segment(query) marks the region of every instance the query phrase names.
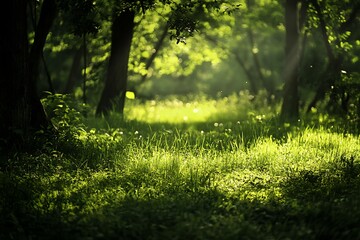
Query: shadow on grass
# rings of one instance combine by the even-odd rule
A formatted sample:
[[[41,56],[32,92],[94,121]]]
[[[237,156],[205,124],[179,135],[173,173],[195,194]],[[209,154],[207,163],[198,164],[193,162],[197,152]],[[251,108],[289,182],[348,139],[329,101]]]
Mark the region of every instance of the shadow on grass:
[[[321,171],[305,171],[297,172],[278,183],[282,196],[273,196],[266,200],[240,200],[234,193],[230,196],[215,187],[204,187],[197,189],[187,187],[171,188],[139,196],[138,192],[142,185],[142,180],[128,188],[124,178],[104,178],[70,193],[63,190],[73,181],[67,175],[66,170],[73,169],[72,175],[76,170],[73,164],[66,169],[49,169],[53,172],[60,171],[65,177],[48,185],[44,182],[53,181],[42,172],[37,178],[35,169],[24,169],[26,176],[0,172],[0,239],[360,239],[360,232],[358,228],[360,220],[360,169],[359,162],[352,158],[342,157],[339,161]],[[133,134],[137,131],[145,138],[155,133],[166,135],[167,145],[173,145],[179,139],[188,138],[187,146],[197,146],[202,149],[222,150],[227,148],[230,142],[237,141],[245,146],[249,146],[258,139],[271,137],[281,141],[286,140],[287,134],[297,130],[298,126],[279,125],[276,120],[257,120],[191,123],[185,124],[126,122],[120,126]],[[103,150],[91,144],[84,148],[95,154],[88,157],[98,159],[102,158]],[[103,192],[106,196],[101,201],[101,206],[92,206],[93,194],[101,197]],[[70,153],[76,150],[69,142],[68,151],[72,158],[81,157],[81,153]],[[44,192],[50,196],[48,201],[44,200],[38,203]],[[160,147],[166,147],[165,142],[158,142]],[[141,180],[141,173],[133,179]],[[50,161],[46,155],[41,161]],[[201,146],[197,140],[204,138]],[[239,197],[243,190],[238,188]],[[85,147],[79,143],[78,149]],[[84,181],[89,181],[85,175]],[[52,186],[50,190],[45,186]],[[118,186],[121,191],[117,192]]]
[[[313,171],[307,170],[301,171],[288,178],[282,185],[285,198],[292,206],[298,219],[310,227],[317,239],[360,239],[360,230],[359,226],[360,220],[360,162],[355,160],[354,157],[349,157],[341,156],[337,161],[330,164],[319,171]]]
[[[272,196],[265,200],[239,200],[236,193],[229,195],[215,187],[205,186],[196,189],[190,188],[188,184],[155,192],[140,193],[140,187],[126,189],[121,179],[105,178],[99,181],[93,181],[90,186],[79,189],[69,195],[63,195],[45,206],[39,206],[35,209],[33,204],[39,197],[39,183],[35,182],[29,184],[17,178],[8,179],[4,176],[6,191],[2,191],[1,205],[7,207],[1,209],[1,239],[360,239],[359,223],[360,219],[360,164],[352,158],[343,157],[323,171],[300,171],[278,183],[282,196]],[[104,197],[102,206],[88,210],[85,207],[91,205],[92,194],[98,191],[106,192],[110,189],[115,189],[119,186],[127,191],[116,193],[116,189],[108,197]],[[74,209],[65,211],[63,207],[71,203]],[[59,183],[59,188],[64,187],[65,181]],[[239,188],[239,197],[243,189]]]
[[[248,202],[233,201],[231,204],[237,205],[230,211],[220,204],[226,196],[216,191],[206,191],[201,193],[180,193],[147,199],[139,199],[135,197],[128,197],[119,202],[113,202],[105,207],[98,209],[93,214],[79,215],[69,222],[65,214],[57,212],[42,214],[32,211],[28,213],[13,212],[7,215],[7,219],[2,224],[3,228],[0,236],[4,239],[265,239],[270,232],[264,230],[272,225],[264,221],[260,224],[254,218],[263,216],[263,212],[258,213],[263,206]]]
[[[219,120],[217,121],[195,122],[178,123],[156,122],[151,123],[139,121],[126,121],[110,126],[109,130],[116,128],[120,128],[123,132],[124,140],[128,137],[132,140],[141,137],[138,140],[146,142],[147,144],[156,143],[156,147],[175,146],[176,142],[184,144],[183,148],[202,148],[208,150],[231,150],[234,145],[238,146],[249,147],[258,140],[271,138],[276,141],[282,142],[286,142],[289,134],[300,130],[303,126],[296,124],[293,125],[280,123],[277,119],[249,119],[241,121],[227,119],[223,121]],[[150,139],[154,142],[147,142],[146,139]]]

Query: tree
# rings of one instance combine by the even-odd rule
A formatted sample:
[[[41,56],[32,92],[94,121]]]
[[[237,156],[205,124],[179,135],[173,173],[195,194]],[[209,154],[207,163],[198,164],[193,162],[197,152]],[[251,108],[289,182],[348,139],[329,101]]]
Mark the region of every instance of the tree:
[[[96,116],[107,115],[110,110],[115,108],[121,113],[123,113],[127,83],[127,77],[128,61],[131,45],[131,39],[134,29],[134,18],[136,13],[140,13],[145,14],[145,12],[155,5],[155,1],[142,1],[138,2],[126,1],[121,2],[119,10],[121,12],[113,18],[112,35],[112,43],[110,60],[104,88],[96,112]],[[197,27],[200,20],[204,21],[207,18],[205,13],[213,9],[220,9],[221,4],[226,1],[201,1],[197,2],[187,1],[160,1],[156,4],[164,6],[170,6],[171,12],[165,30],[160,38],[159,44],[156,48],[160,47],[169,29],[170,38],[176,40],[176,43],[185,43],[186,37],[192,36]],[[148,63],[151,64],[154,60],[150,58]],[[121,24],[117,22],[118,18],[122,20]],[[145,66],[145,73],[149,66]],[[117,42],[123,42],[122,46]],[[151,56],[155,58],[156,54]]]
[[[307,108],[307,112],[310,112],[312,108],[315,108],[317,103],[325,98],[326,93],[330,93],[329,109],[334,112],[342,111],[342,113],[347,113],[347,104],[350,98],[350,94],[346,92],[344,87],[341,88],[342,70],[347,53],[348,50],[345,43],[352,34],[353,30],[351,28],[354,24],[360,9],[360,4],[357,2],[353,3],[348,7],[346,7],[340,3],[340,6],[325,6],[325,10],[329,12],[341,11],[343,16],[344,12],[349,12],[344,18],[345,20],[338,22],[331,18],[326,21],[326,16],[324,15],[324,11],[321,7],[318,0],[311,0],[312,7],[314,8],[315,15],[319,23],[318,24],[322,39],[326,50],[327,62],[327,66],[318,86],[314,97]],[[340,100],[341,102],[339,107],[337,101],[338,95],[341,95]],[[336,22],[335,26],[331,26],[330,22]],[[346,11],[347,8],[351,9],[350,11]]]
[[[35,35],[33,44],[31,46],[29,58],[29,72],[30,76],[29,85],[29,92],[30,102],[33,107],[32,116],[33,125],[37,125],[48,126],[46,114],[39,100],[39,97],[37,91],[37,81],[39,77],[39,68],[40,62],[43,56],[43,49],[48,35],[55,19],[57,12],[57,5],[55,0],[44,0],[41,9],[39,20],[35,27]]]
[[[284,78],[283,101],[281,109],[281,114],[280,116],[282,120],[295,120],[299,118],[299,100],[298,87],[299,75],[300,53],[300,40],[299,17],[299,10],[300,10],[298,6],[299,0],[286,0],[285,3],[285,52]]]
[[[251,52],[254,64],[255,70],[260,81],[262,86],[265,88],[268,94],[268,101],[270,101],[275,92],[275,89],[272,83],[265,79],[264,75],[262,72],[260,61],[258,55],[256,50],[255,52],[256,46],[255,39],[253,30],[251,22],[248,26],[247,30],[247,34],[251,48]],[[252,12],[252,0],[247,0],[246,2],[248,9],[248,11]],[[255,89],[254,87],[251,88]],[[251,84],[254,85],[256,84]]]
[[[44,46],[58,10],[58,2],[54,0],[45,0],[42,2],[39,20],[33,19],[34,31],[34,38],[31,47],[29,47],[28,31],[27,27],[29,18],[27,8],[29,1],[17,0],[4,2],[2,6],[2,22],[5,23],[2,32],[2,36],[0,44],[1,58],[1,68],[3,76],[8,76],[2,79],[2,86],[0,92],[0,108],[1,112],[0,123],[0,132],[2,141],[7,142],[9,147],[11,138],[21,144],[22,139],[30,134],[34,131],[51,127],[51,122],[47,117],[39,98],[36,85],[39,77],[39,64],[41,60]],[[86,11],[82,10],[82,14],[86,16]]]
[[[70,70],[65,87],[63,91],[66,94],[70,94],[73,90],[76,84],[76,80],[78,79],[81,74],[81,61],[83,56],[84,48],[84,44],[79,44],[80,46],[75,49],[75,52],[73,57],[71,66]]]
[[[2,73],[0,93],[0,132],[2,141],[7,141],[8,146],[11,146],[11,140],[15,140],[17,143],[21,143],[21,139],[33,129],[36,130],[47,126],[48,122],[44,112],[41,111],[42,107],[39,98],[34,94],[29,67],[29,51],[27,25],[27,2],[22,0],[15,0],[13,1],[6,1],[2,6],[2,22],[5,23],[3,28],[0,46],[1,60],[0,68]]]
[[[114,13],[112,27],[112,43],[107,75],[104,89],[101,96],[96,112],[96,115],[107,115],[113,107],[114,101],[116,101],[116,106],[119,112],[123,113],[125,101],[125,97],[127,86],[128,63],[133,33],[135,12],[131,8],[125,9],[119,13]]]
[[[158,54],[163,44],[165,39],[168,34],[169,29],[169,25],[170,24],[166,23],[158,40],[155,45],[152,53],[148,59],[146,61],[145,67],[146,73],[142,75],[141,79],[140,84],[144,82],[146,80],[147,76],[147,72],[153,63],[154,60]]]

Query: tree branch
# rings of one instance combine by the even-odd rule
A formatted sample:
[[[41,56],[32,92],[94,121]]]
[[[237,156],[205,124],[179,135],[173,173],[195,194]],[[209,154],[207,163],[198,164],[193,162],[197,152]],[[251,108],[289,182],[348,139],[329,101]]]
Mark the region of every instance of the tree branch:
[[[329,37],[326,30],[326,25],[323,14],[317,0],[311,0],[311,2],[315,9],[317,13],[319,20],[320,24],[320,28],[323,39],[326,49],[328,57],[330,62],[334,62],[336,59],[333,51],[330,45],[329,38]]]
[[[360,4],[358,3],[357,3],[350,14],[348,19],[343,23],[341,25],[338,32],[343,33],[349,28],[356,18],[359,12],[360,8]]]

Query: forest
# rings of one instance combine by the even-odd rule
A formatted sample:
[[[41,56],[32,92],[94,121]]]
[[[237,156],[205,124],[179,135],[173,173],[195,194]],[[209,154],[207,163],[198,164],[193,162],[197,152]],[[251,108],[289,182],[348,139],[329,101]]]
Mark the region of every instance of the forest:
[[[0,99],[0,239],[30,240],[35,239],[152,239],[230,239],[360,239],[360,0],[39,0],[3,0],[1,11],[2,32],[0,39],[1,76]]]

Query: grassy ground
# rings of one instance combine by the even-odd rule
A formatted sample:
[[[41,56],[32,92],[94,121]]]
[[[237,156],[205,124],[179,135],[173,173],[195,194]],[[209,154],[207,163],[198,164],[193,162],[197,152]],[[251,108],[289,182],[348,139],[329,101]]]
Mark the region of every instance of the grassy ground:
[[[276,110],[254,106],[243,96],[212,101],[204,99],[187,103],[179,100],[154,101],[143,104],[131,102],[126,110],[127,119],[123,120],[115,114],[106,119],[81,119],[75,112],[58,109],[57,125],[61,133],[56,136],[48,136],[45,143],[43,133],[31,141],[38,148],[24,152],[15,152],[0,173],[0,239],[360,239],[360,141],[357,129],[323,117],[319,121],[299,122],[295,125],[277,123],[274,118]]]

